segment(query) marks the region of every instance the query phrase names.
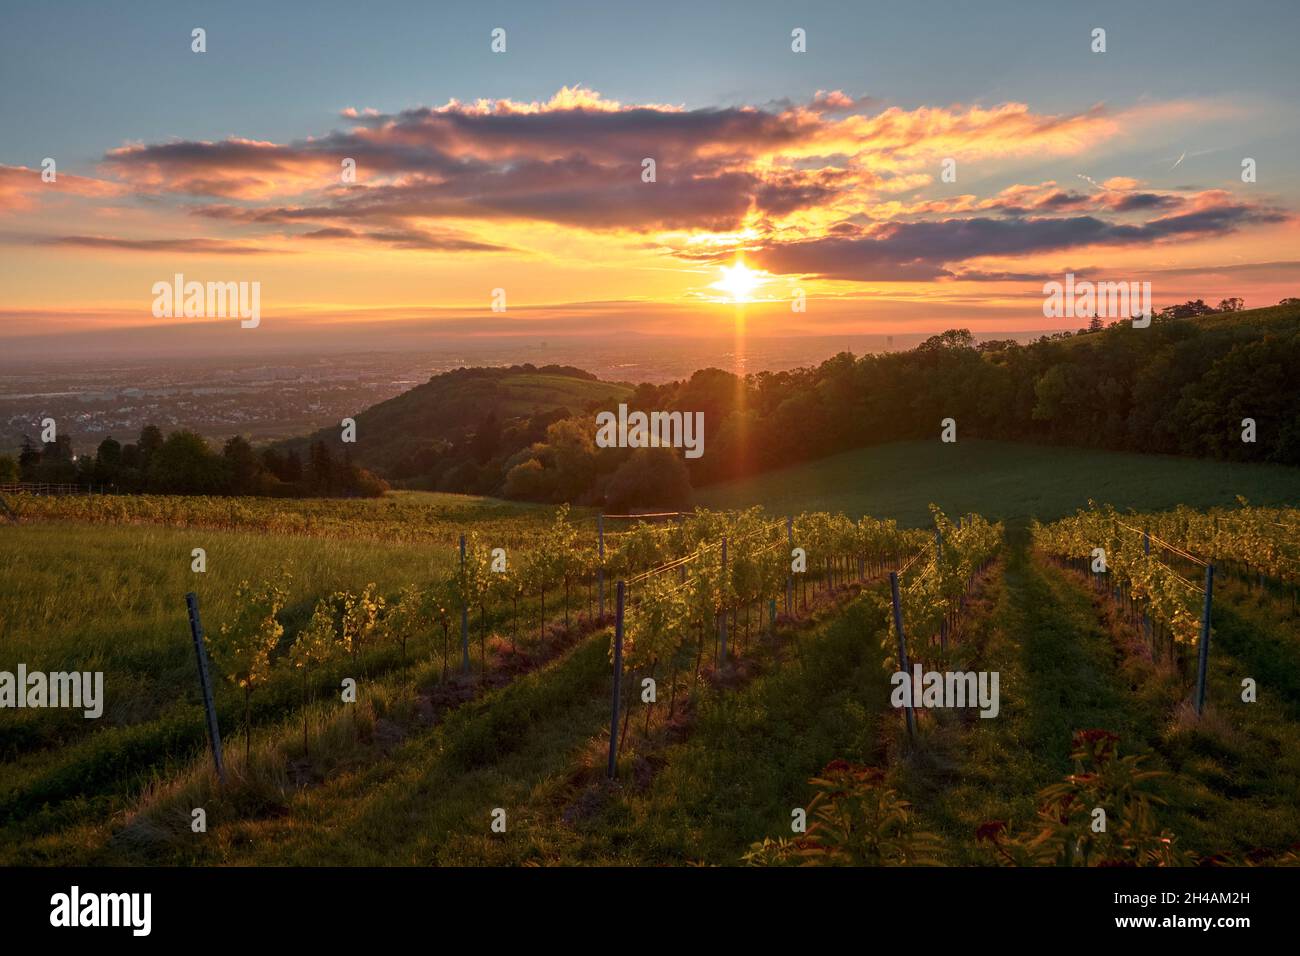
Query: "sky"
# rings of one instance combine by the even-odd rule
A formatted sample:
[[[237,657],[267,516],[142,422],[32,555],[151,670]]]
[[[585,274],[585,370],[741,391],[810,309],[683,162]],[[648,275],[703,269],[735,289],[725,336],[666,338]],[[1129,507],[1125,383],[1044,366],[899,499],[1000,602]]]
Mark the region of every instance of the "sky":
[[[1150,281],[1154,305],[1240,295],[1251,308],[1300,294],[1300,115],[1295,108],[1300,3],[772,2],[533,3],[5,3],[0,19],[0,342],[60,350],[122,328],[174,337],[213,321],[227,340],[259,333],[227,317],[156,317],[154,284],[174,280],[260,283],[261,328],[314,343],[362,327],[381,348],[385,330],[409,326],[467,336],[616,334],[621,331],[670,335],[896,333],[964,326],[983,333],[1080,326],[1077,317],[1044,318],[1045,281]],[[193,29],[205,30],[206,51],[193,51]],[[45,159],[55,161],[54,182],[41,178]],[[504,30],[504,53],[492,50],[495,29]]]

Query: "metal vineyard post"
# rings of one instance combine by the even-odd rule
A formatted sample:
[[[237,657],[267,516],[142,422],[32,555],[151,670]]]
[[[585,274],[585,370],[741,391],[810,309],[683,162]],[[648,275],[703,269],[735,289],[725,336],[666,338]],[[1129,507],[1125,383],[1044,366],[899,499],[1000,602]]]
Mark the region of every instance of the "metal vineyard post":
[[[898,571],[890,571],[890,579],[893,615],[898,642],[900,669],[907,678],[911,680],[907,655],[899,588]],[[915,737],[915,722],[912,704],[910,701],[905,710],[906,721],[908,730],[910,736]]]
[[[1198,671],[1196,697],[1196,709],[1198,716],[1202,714],[1204,704],[1208,664],[1208,658],[1210,638],[1210,626],[1212,606],[1213,580],[1214,564],[1208,564],[1206,568],[1204,605],[1200,638]]]
[[[225,783],[225,774],[221,742],[208,666],[208,662],[198,607],[198,598],[193,591],[186,595],[190,627],[196,655],[198,674],[204,701],[208,734],[215,767],[221,782]]]
[[[598,516],[598,549],[599,563],[597,571],[597,580],[599,595],[599,619],[603,621],[605,609],[604,574],[604,556],[605,552],[604,545],[603,514]]]
[[[610,736],[607,774],[610,779],[615,779],[618,742],[618,726],[622,670],[625,582],[620,579],[617,583],[616,602],[616,616],[614,640],[613,681],[612,686]]]
[[[461,625],[462,647],[462,667],[463,673],[468,674],[470,670],[470,664],[468,644],[468,599],[465,593],[466,555],[466,536],[462,534],[459,540],[459,551],[461,582]]]

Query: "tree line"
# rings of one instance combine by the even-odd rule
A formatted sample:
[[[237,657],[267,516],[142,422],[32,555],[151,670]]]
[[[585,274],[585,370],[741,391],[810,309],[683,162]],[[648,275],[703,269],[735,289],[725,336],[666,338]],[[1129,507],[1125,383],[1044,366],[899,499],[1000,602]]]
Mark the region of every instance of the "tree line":
[[[913,439],[937,439],[942,419],[955,418],[959,436],[1229,460],[1300,464],[1300,390],[1293,388],[1294,369],[1300,366],[1300,299],[1283,299],[1280,313],[1225,319],[1241,310],[1242,300],[1228,297],[1215,309],[1198,299],[1165,308],[1143,329],[1124,319],[1108,326],[1096,318],[1076,332],[1058,332],[1025,344],[1010,340],[976,342],[968,329],[950,329],[909,350],[859,356],[844,351],[814,367],[739,376],[716,368],[701,369],[684,381],[638,385],[624,400],[632,411],[704,412],[705,453],[689,461],[675,448],[597,448],[594,416],[612,403],[540,409],[529,415],[506,415],[507,401],[485,386],[511,371],[542,372],[594,380],[590,373],[568,368],[460,369],[431,380],[446,385],[433,403],[435,412],[454,406],[458,429],[399,408],[381,426],[381,440],[368,454],[383,450],[387,432],[411,442],[411,450],[382,466],[384,475],[406,486],[546,502],[600,505],[611,511],[687,508],[694,488],[870,445]],[[194,432],[162,433],[150,425],[133,445],[105,439],[93,459],[73,456],[63,437],[41,449],[27,441],[18,462],[0,460],[0,479],[96,484],[126,491],[290,495],[380,495],[385,482],[352,462],[350,447],[318,438],[255,450],[242,438],[232,438],[216,453]],[[1245,419],[1253,420],[1253,441],[1243,441]],[[473,394],[472,410],[455,397]]]
[[[179,429],[165,436],[156,425],[146,425],[135,442],[123,444],[110,436],[101,441],[94,454],[74,455],[71,436],[59,433],[54,441],[37,444],[26,435],[18,458],[0,456],[0,482],[16,481],[73,485],[107,492],[290,497],[305,496],[372,497],[382,494],[388,484],[354,463],[346,451],[340,457],[321,441],[311,443],[305,460],[294,450],[284,454],[271,447],[258,452],[244,437],[234,435],[215,451],[204,437],[191,430]]]
[[[737,376],[717,368],[702,369],[683,381],[639,385],[627,400],[630,410],[704,412],[706,436],[704,456],[687,462],[678,450],[596,448],[593,408],[548,421],[543,439],[511,442],[506,438],[537,433],[536,421],[504,428],[492,411],[464,442],[441,451],[427,473],[441,490],[497,494],[527,500],[602,503],[612,508],[677,506],[689,501],[690,489],[878,443],[938,438],[941,420],[955,418],[960,436],[1227,460],[1300,464],[1300,391],[1294,387],[1294,370],[1300,367],[1300,328],[1295,321],[1214,322],[1215,314],[1240,311],[1240,299],[1227,299],[1215,310],[1199,299],[1162,310],[1145,329],[1127,320],[1047,335],[1025,345],[1009,339],[976,343],[969,329],[947,330],[911,350],[859,356],[843,352],[811,368]],[[1244,419],[1254,420],[1254,441],[1243,441]],[[1280,305],[1294,307],[1300,300],[1287,298]]]

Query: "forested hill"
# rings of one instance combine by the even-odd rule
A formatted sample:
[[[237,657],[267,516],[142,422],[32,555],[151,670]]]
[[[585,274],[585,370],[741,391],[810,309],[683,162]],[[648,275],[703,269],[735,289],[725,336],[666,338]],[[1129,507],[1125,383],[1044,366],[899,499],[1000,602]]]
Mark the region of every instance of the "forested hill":
[[[464,368],[438,375],[423,384],[356,414],[356,442],[343,444],[340,426],[327,427],[308,437],[281,443],[280,450],[294,449],[306,459],[310,442],[323,441],[336,456],[348,450],[354,462],[392,479],[427,476],[435,464],[462,450],[469,458],[488,460],[501,448],[524,446],[543,439],[551,422],[623,399],[632,391],[628,385],[600,381],[590,373],[567,366],[534,366],[530,364],[497,368]],[[478,446],[470,447],[472,437],[478,436]]]
[[[357,443],[342,445],[337,427],[317,433],[335,456],[349,450],[354,461],[408,486],[549,501],[601,502],[620,507],[679,505],[690,501],[690,489],[856,448],[898,440],[940,439],[941,421],[953,418],[957,438],[983,438],[1220,459],[1300,465],[1300,302],[1261,309],[1176,315],[1169,309],[1144,329],[1127,322],[1048,337],[1023,345],[1011,340],[975,343],[968,330],[949,330],[908,351],[861,356],[841,353],[813,368],[759,373],[743,380],[719,369],[703,369],[684,381],[635,387],[603,382],[576,368],[458,369],[357,415]],[[635,409],[704,412],[705,432],[703,457],[685,461],[680,451],[596,448],[594,411],[613,408],[621,400]],[[1245,419],[1252,420],[1254,441],[1243,440]]]

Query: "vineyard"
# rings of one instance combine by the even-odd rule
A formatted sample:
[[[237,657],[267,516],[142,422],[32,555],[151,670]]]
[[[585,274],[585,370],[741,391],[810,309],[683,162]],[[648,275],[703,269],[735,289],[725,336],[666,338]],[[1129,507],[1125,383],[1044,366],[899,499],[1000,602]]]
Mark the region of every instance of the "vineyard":
[[[910,662],[936,668],[951,664],[949,641],[957,637],[962,611],[978,574],[986,569],[1001,547],[1003,532],[1002,524],[991,524],[978,515],[967,515],[955,524],[932,505],[935,528],[933,545],[918,552],[900,569],[897,576],[906,582],[897,598],[898,618],[890,616],[886,652],[898,647],[900,641],[899,624],[902,623],[902,638],[921,636],[925,639],[911,656]],[[905,671],[908,661],[899,661]]]
[[[1211,610],[1215,567],[1233,571],[1241,580],[1266,589],[1266,579],[1289,592],[1292,613],[1296,610],[1297,585],[1300,581],[1300,513],[1294,509],[1251,508],[1242,500],[1240,509],[1199,513],[1184,507],[1168,513],[1121,515],[1112,508],[1093,508],[1045,526],[1035,523],[1031,531],[1037,548],[1091,576],[1096,590],[1109,594],[1149,642],[1150,652],[1176,661],[1180,648],[1199,647],[1203,672],[1211,638]],[[1204,677],[1198,673],[1198,711],[1202,705]]]
[[[103,723],[20,711],[0,732],[6,774],[0,793],[6,859],[16,862],[715,862],[727,864],[1040,863],[1126,859],[1167,866],[1213,853],[1237,863],[1247,851],[1276,862],[1300,835],[1300,819],[1283,797],[1284,779],[1300,761],[1300,636],[1294,604],[1297,512],[1253,507],[1124,514],[1103,506],[1013,532],[974,513],[951,518],[933,505],[927,528],[816,511],[779,517],[760,510],[629,516],[459,501],[453,496],[400,496],[392,503],[69,498],[18,502],[19,524],[0,539],[41,604],[22,603],[0,631],[33,670],[83,666],[87,646],[109,678]],[[38,554],[62,528],[115,549],[140,541],[132,559],[171,563],[130,586],[152,593],[148,604],[119,606],[123,630],[98,632],[63,599]],[[1026,826],[1071,763],[1107,778],[1121,765],[1157,789],[1088,795],[1147,823],[1080,852],[1062,822],[1043,843]],[[946,708],[901,712],[889,703],[889,675],[910,670],[1002,673],[1003,714],[989,722]],[[1177,715],[1191,685],[1188,649],[1199,645],[1205,601],[1200,577],[1212,562],[1218,569],[1207,715],[1192,727]],[[1206,810],[1207,787],[1228,759],[1256,775],[1248,790]],[[213,733],[207,725],[180,586],[194,595],[195,645],[210,658]],[[1244,667],[1259,678],[1263,703],[1233,706]],[[188,813],[200,805],[217,840],[194,842]],[[192,545],[207,546],[212,571],[186,574]],[[791,806],[808,815],[807,837],[790,836]],[[512,821],[503,835],[486,823],[497,809]],[[68,639],[34,641],[43,627]],[[1175,832],[1190,848],[1168,852]],[[275,537],[250,533],[260,521]]]
[[[807,611],[809,580],[828,591],[896,563],[924,537],[886,522],[816,514],[770,521],[757,509],[742,513],[696,512],[664,525],[638,521],[631,530],[605,535],[602,520],[593,545],[570,519],[568,506],[561,506],[543,535],[545,546],[513,553],[513,560],[474,532],[460,540],[460,559],[450,572],[424,586],[409,583],[390,601],[368,584],[360,592],[340,591],[319,598],[306,625],[282,654],[285,588],[279,581],[241,582],[236,600],[240,616],[222,624],[213,646],[218,664],[244,696],[246,751],[253,689],[287,670],[301,672],[305,714],[311,669],[346,659],[357,672],[366,647],[399,645],[405,663],[411,634],[442,636],[426,649],[443,683],[457,670],[464,679],[519,667],[520,643],[546,656],[548,629],[571,638],[575,619],[574,595],[585,595],[582,630],[603,624],[618,578],[617,639],[610,651],[620,655],[614,678],[670,670],[668,720],[674,716],[680,675],[688,670],[697,685],[709,634],[711,668],[743,654],[766,613],[768,634],[777,625],[776,595],[784,593],[786,617],[796,615],[794,580],[799,579],[798,606]],[[793,570],[803,559],[790,557],[796,539],[802,552],[812,555],[812,569]],[[489,662],[487,643],[495,627],[502,635]],[[477,630],[477,664],[472,661],[471,632]],[[459,627],[458,648],[451,647],[451,632]],[[548,594],[554,618],[547,621]]]
[[[57,522],[103,526],[155,526],[355,540],[360,539],[410,543],[454,544],[456,531],[471,526],[504,546],[519,546],[533,542],[546,531],[546,509],[460,495],[400,492],[378,499],[309,499],[157,495],[50,495],[21,492],[4,496],[16,520]]]

